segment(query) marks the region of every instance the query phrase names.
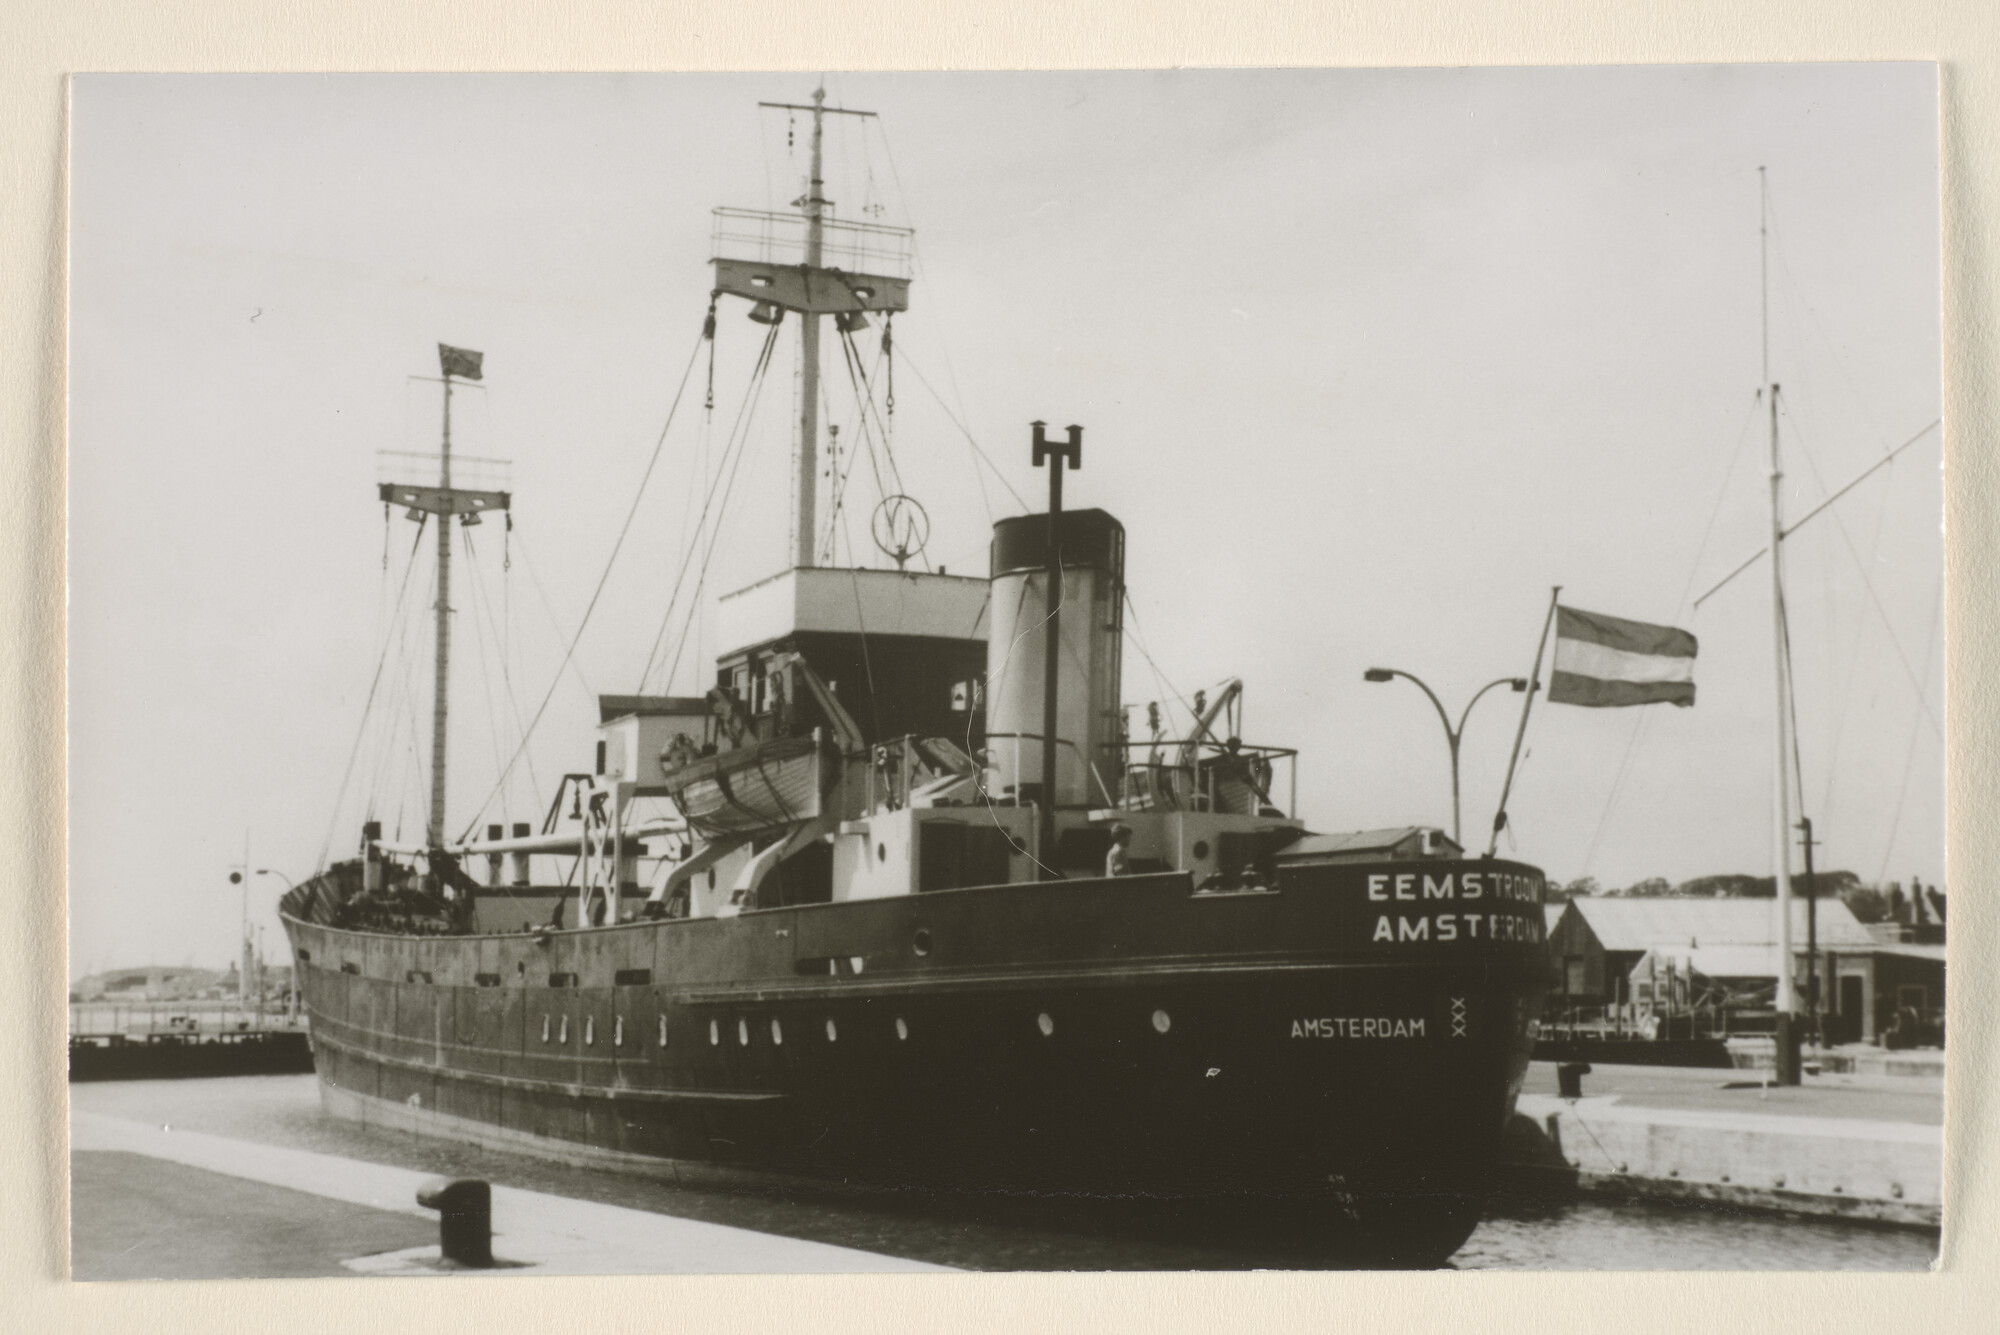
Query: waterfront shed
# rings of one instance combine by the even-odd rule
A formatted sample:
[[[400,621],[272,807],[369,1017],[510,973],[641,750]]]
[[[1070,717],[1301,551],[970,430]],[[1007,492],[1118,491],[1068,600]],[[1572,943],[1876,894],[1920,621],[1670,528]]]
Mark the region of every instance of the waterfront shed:
[[[1619,1004],[1633,1000],[1628,983],[1633,970],[1650,950],[1661,949],[1682,955],[1717,947],[1776,947],[1776,901],[1772,899],[1665,897],[1633,898],[1589,896],[1570,899],[1550,936],[1550,952],[1558,970],[1558,999],[1562,1004],[1591,1006]],[[1879,948],[1878,944],[1840,900],[1828,898],[1817,901],[1817,940],[1822,953]],[[1807,939],[1807,902],[1800,898],[1792,903],[1793,941],[1802,958]],[[1776,978],[1776,963],[1773,955],[1763,976]]]
[[[1834,1042],[1886,1042],[1900,1046],[1942,1044],[1945,949],[1941,944],[1875,944],[1871,947],[1826,950],[1821,975],[1829,980],[1823,1010],[1825,1030]]]

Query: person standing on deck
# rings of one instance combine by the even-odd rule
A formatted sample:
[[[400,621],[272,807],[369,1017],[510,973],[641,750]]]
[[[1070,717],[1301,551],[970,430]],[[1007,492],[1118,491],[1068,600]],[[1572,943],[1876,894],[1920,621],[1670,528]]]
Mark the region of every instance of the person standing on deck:
[[[1130,874],[1128,848],[1133,836],[1133,829],[1121,823],[1113,826],[1111,833],[1111,843],[1106,856],[1105,873],[1107,879]]]

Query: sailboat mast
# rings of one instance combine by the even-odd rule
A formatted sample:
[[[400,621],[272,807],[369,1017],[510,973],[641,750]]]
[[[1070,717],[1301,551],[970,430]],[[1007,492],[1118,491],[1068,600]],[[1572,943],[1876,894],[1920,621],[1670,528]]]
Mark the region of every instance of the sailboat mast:
[[[447,729],[450,635],[450,603],[451,513],[440,514],[437,532],[437,600],[435,606],[436,634],[432,753],[432,786],[427,834],[429,846],[435,848],[443,845],[446,791]],[[439,490],[448,496],[452,488],[450,415],[453,377],[448,366],[444,372],[443,420]]]
[[[1778,1071],[1786,1071],[1790,1019],[1797,1007],[1794,983],[1791,918],[1791,797],[1788,770],[1790,731],[1790,690],[1782,557],[1782,476],[1778,424],[1778,385],[1770,379],[1768,297],[1768,194],[1764,167],[1760,167],[1760,264],[1763,388],[1768,400],[1770,541],[1774,659],[1775,711],[1773,734],[1773,819],[1772,834],[1778,959],[1775,1004],[1779,1025]]]
[[[794,566],[807,568],[815,564],[818,406],[819,390],[819,312],[809,308],[801,312],[802,397],[797,464],[797,526]],[[810,175],[804,206],[807,221],[805,265],[808,277],[820,268],[823,251],[823,126],[825,91],[823,85],[813,93]]]

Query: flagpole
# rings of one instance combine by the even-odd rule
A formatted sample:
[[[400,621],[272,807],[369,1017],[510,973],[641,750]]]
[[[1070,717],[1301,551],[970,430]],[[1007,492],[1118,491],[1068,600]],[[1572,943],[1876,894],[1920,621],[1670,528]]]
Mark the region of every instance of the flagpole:
[[[1772,828],[1775,928],[1778,959],[1774,1001],[1774,1080],[1779,1085],[1799,1085],[1800,1076],[1791,916],[1791,796],[1787,762],[1791,759],[1789,666],[1781,546],[1784,535],[1782,508],[1782,469],[1778,413],[1779,386],[1771,379],[1769,357],[1768,275],[1768,193],[1765,169],[1759,166],[1762,373],[1769,425],[1769,496],[1770,552],[1775,691]]]
[[[1495,813],[1487,856],[1496,854],[1498,838],[1507,821],[1506,809],[1534,697],[1541,688],[1540,673],[1546,645],[1562,586],[1554,586],[1544,624],[1541,630],[1525,697],[1500,801]]]

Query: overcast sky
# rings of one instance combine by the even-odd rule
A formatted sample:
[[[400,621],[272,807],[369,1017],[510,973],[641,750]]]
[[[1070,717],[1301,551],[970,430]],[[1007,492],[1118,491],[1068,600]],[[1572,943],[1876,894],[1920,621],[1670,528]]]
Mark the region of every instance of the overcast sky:
[[[1450,821],[1444,733],[1415,687],[1362,682],[1375,663],[1423,676],[1455,711],[1489,679],[1526,673],[1553,584],[1574,607],[1683,626],[1701,638],[1692,710],[1536,708],[1503,848],[1565,880],[1769,872],[1771,633],[1768,575],[1760,564],[1695,611],[1691,600],[1765,540],[1757,166],[1769,167],[1771,376],[1784,385],[1785,507],[1796,516],[1940,415],[1936,72],[1928,64],[1451,71],[831,76],[830,99],[881,118],[829,121],[827,186],[839,215],[917,228],[918,280],[897,329],[895,460],[933,520],[928,560],[982,574],[989,523],[1046,486],[1028,462],[1028,421],[1086,426],[1085,468],[1067,481],[1068,504],[1104,506],[1126,522],[1135,622],[1160,676],[1128,645],[1127,701],[1245,678],[1249,740],[1302,747],[1301,810],[1319,830]],[[775,76],[78,77],[73,115],[70,634],[72,969],[225,960],[236,935],[235,861],[297,877],[352,849],[366,796],[410,834],[423,826],[409,724],[428,711],[422,560],[404,597],[411,641],[397,653],[391,615],[415,528],[375,501],[380,451],[436,449],[438,341],[485,352],[486,387],[455,396],[455,449],[510,460],[516,524],[506,571],[499,525],[484,525],[455,587],[457,660],[450,829],[470,823],[517,736],[500,666],[524,715],[540,701],[610,554],[696,346],[708,298],[711,207],[783,208],[803,190],[807,123],[755,103],[807,100],[812,78]],[[1935,431],[1787,542],[1805,800],[1831,869],[1942,881],[1941,449]],[[595,691],[637,690],[705,484],[733,427],[762,329],[723,304],[709,415],[700,355],[603,596],[506,796],[506,819],[538,820],[553,775],[590,766]],[[791,518],[786,469],[797,343],[789,327],[755,415],[704,599],[782,568]],[[1520,698],[1494,691],[1472,716],[1462,757],[1468,842],[1491,821]],[[840,552],[876,564],[865,521],[878,496],[865,464],[854,471]],[[368,734],[344,795],[340,786],[385,638],[392,642],[375,709],[403,730]],[[829,348],[832,419],[858,434],[844,370]],[[690,639],[674,689],[694,690],[718,646]],[[277,955],[276,876],[256,879],[252,903]]]

